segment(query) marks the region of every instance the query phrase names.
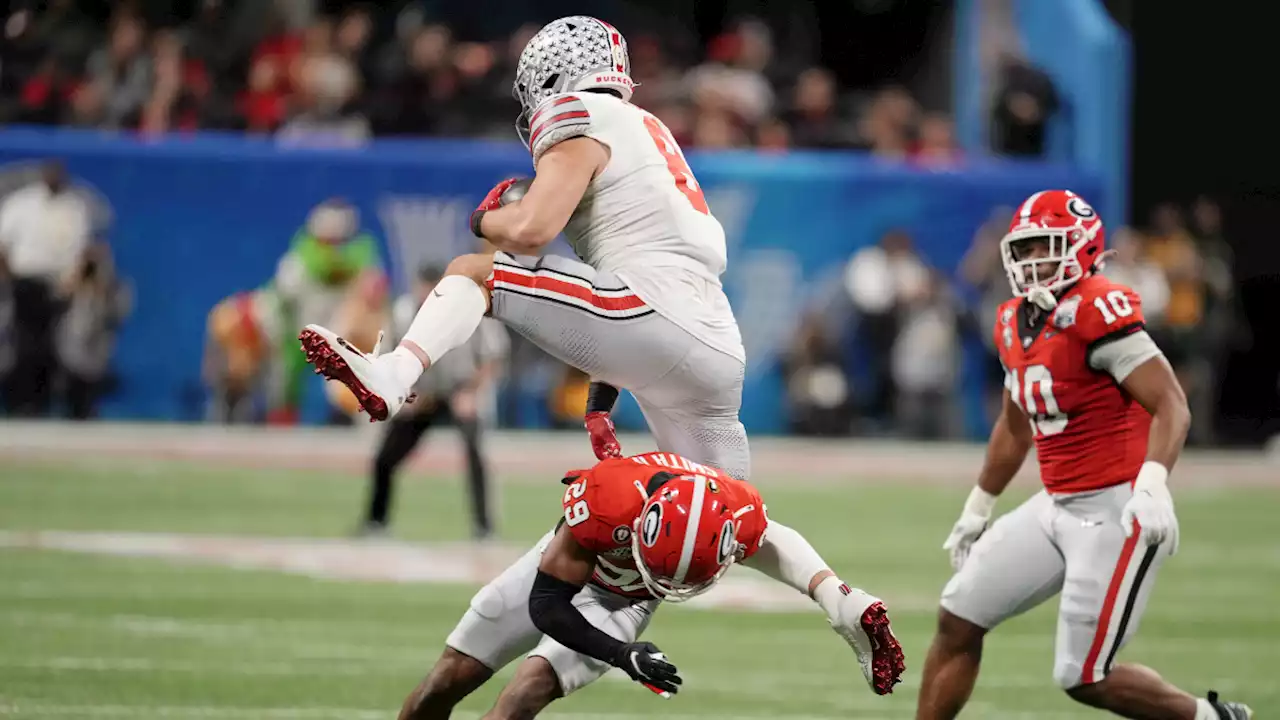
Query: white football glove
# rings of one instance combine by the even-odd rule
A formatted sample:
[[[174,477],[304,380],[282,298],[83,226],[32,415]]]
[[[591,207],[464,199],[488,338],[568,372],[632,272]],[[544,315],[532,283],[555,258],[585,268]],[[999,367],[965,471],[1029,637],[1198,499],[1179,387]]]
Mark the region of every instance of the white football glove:
[[[1141,539],[1146,545],[1155,545],[1169,540],[1169,555],[1176,553],[1179,542],[1179,527],[1172,498],[1167,487],[1168,470],[1159,463],[1149,461],[1144,463],[1135,482],[1132,497],[1125,505],[1122,511],[1121,521],[1126,537],[1131,537],[1136,523],[1140,527]]]
[[[960,517],[957,521],[942,548],[950,553],[951,564],[954,570],[958,572],[966,560],[973,544],[987,528],[994,510],[997,497],[976,486],[970,493]]]

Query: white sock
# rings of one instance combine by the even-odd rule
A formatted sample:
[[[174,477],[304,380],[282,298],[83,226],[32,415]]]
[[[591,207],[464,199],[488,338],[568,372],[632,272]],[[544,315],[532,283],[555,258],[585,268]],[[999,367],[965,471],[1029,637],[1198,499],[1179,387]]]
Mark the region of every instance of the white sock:
[[[1219,715],[1207,699],[1201,698],[1196,700],[1196,711],[1195,720],[1219,720]]]
[[[820,582],[813,594],[814,599],[829,617],[837,617],[840,601],[845,597],[845,593],[840,589],[846,584],[834,575]]]
[[[795,530],[771,519],[760,548],[744,564],[807,595],[812,577],[828,568],[827,564],[807,540]]]
[[[450,275],[443,278],[420,308],[401,342],[401,346],[385,357],[398,380],[406,387],[412,386],[430,364],[434,364],[443,355],[466,342],[475,331],[487,309],[488,301],[485,291],[470,278],[459,275]],[[426,363],[415,350],[420,350],[426,357]]]

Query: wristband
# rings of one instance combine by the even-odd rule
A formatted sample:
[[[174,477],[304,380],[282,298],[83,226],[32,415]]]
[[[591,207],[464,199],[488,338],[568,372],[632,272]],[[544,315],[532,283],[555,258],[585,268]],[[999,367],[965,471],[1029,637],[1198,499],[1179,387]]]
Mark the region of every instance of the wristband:
[[[1146,461],[1142,466],[1134,484],[1134,491],[1154,491],[1160,489],[1164,489],[1168,478],[1168,469],[1158,462]]]
[[[974,514],[984,517],[990,517],[994,510],[998,496],[985,491],[982,487],[975,486],[972,490],[965,504],[964,509],[966,513]]]
[[[597,381],[590,383],[586,408],[586,415],[597,413],[607,414],[612,411],[619,395],[617,388],[607,383]]]
[[[478,238],[485,239],[481,232],[481,221],[484,215],[488,211],[484,210],[478,210],[472,213],[470,221],[470,227],[473,234]]]

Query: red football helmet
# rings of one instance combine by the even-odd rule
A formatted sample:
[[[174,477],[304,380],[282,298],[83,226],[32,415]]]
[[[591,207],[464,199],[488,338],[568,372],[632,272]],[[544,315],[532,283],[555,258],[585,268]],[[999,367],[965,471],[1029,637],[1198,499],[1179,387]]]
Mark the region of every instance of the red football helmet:
[[[672,602],[682,602],[709,590],[738,558],[740,553],[733,510],[726,505],[716,480],[697,474],[672,476],[652,492],[641,513],[633,525],[632,540],[633,559],[646,587],[655,597]]]
[[[1008,234],[1001,241],[1002,258],[1014,296],[1025,297],[1037,293],[1051,300],[1052,296],[1100,268],[1105,249],[1105,231],[1099,215],[1083,198],[1068,190],[1047,190],[1033,194],[1023,202],[1013,216]],[[1032,253],[1030,249],[1039,244],[1048,245],[1045,253]]]

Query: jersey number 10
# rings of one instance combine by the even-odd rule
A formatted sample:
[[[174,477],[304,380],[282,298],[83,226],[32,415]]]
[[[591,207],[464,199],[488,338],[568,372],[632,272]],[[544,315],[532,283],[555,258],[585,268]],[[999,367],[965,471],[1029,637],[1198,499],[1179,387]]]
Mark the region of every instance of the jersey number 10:
[[[655,115],[647,114],[644,119],[644,123],[650,134],[658,150],[666,161],[668,169],[672,175],[678,190],[687,198],[694,209],[703,214],[709,214],[709,208],[703,193],[692,172],[669,131]]]
[[[1093,305],[1099,310],[1107,325],[1114,324],[1120,318],[1130,317],[1135,313],[1129,300],[1122,291],[1114,290],[1106,294],[1106,301],[1101,297],[1095,298]]]
[[[1053,378],[1047,367],[1040,365],[1026,367],[1022,378],[1015,369],[1009,376],[1009,392],[1014,403],[1028,415],[1033,429],[1038,436],[1057,435],[1066,429],[1068,422],[1068,416],[1062,413],[1053,392]]]

